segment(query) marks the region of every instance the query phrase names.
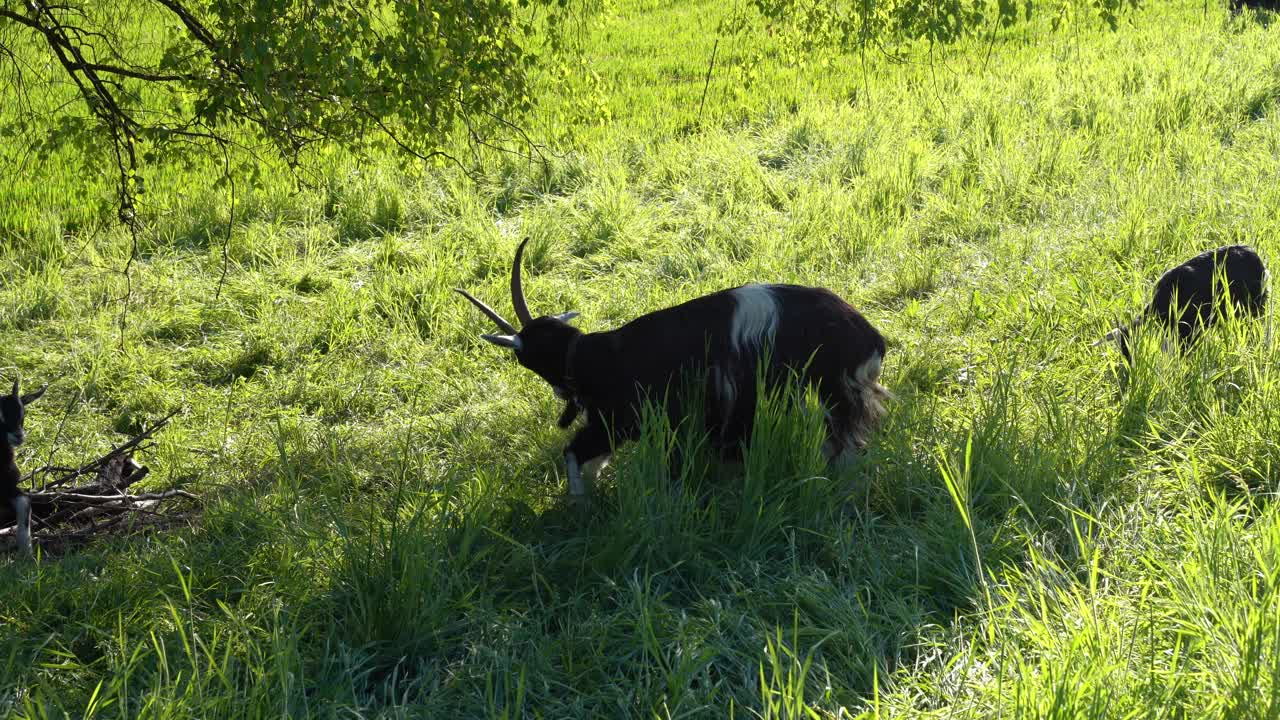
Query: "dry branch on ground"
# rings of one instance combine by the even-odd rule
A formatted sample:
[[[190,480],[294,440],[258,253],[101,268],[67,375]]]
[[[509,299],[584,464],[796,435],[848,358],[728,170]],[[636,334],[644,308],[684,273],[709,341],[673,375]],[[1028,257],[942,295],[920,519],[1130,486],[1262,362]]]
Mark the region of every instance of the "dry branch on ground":
[[[153,435],[166,426],[175,413],[171,414],[94,460],[78,467],[45,466],[35,470],[25,478],[31,500],[33,541],[46,551],[61,550],[107,533],[124,534],[150,527],[167,526],[184,518],[187,513],[171,511],[169,506],[174,499],[196,500],[195,495],[177,488],[146,492],[130,492],[131,488],[149,475],[150,469],[134,460],[134,453],[151,447]],[[12,515],[0,519],[0,538],[8,539],[16,533]]]

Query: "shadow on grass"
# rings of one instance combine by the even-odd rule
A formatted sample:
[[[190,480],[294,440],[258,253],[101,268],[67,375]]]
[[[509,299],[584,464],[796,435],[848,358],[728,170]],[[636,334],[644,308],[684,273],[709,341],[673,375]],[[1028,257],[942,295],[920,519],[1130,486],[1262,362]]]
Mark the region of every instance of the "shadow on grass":
[[[715,714],[728,702],[758,708],[773,674],[808,669],[825,680],[811,679],[807,700],[826,707],[863,705],[895,670],[930,661],[933,646],[959,618],[984,610],[985,584],[1002,565],[1024,561],[1030,541],[1070,544],[1073,507],[1085,502],[1094,480],[1107,472],[1083,443],[1096,434],[1088,417],[1071,415],[1051,397],[1033,409],[1013,389],[1012,373],[1001,373],[971,419],[952,431],[939,426],[930,397],[908,395],[898,400],[875,445],[847,466],[832,473],[821,459],[822,417],[814,406],[790,397],[764,404],[742,464],[724,465],[712,458],[701,435],[651,414],[642,438],[619,453],[586,507],[562,500],[540,508],[506,494],[485,472],[452,494],[404,494],[412,513],[348,546],[334,584],[332,625],[344,645],[362,648],[370,687],[398,683],[401,691],[463,710],[494,699],[555,713],[605,713],[621,703],[640,712]],[[558,458],[548,454],[502,473],[527,478]],[[1026,421],[1031,413],[1058,415],[1035,425]]]
[[[641,438],[620,451],[585,508],[561,499],[543,504],[519,478],[536,478],[559,464],[559,447],[434,473],[412,437],[400,447],[373,444],[359,451],[282,432],[280,456],[261,469],[270,487],[219,499],[193,531],[136,543],[119,557],[106,545],[42,570],[43,578],[17,593],[15,633],[0,643],[0,695],[22,686],[44,707],[79,712],[90,699],[72,675],[33,669],[30,664],[53,651],[104,679],[128,711],[144,701],[199,715],[239,713],[307,714],[322,706],[375,711],[429,705],[433,714],[511,716],[535,709],[550,716],[653,715],[722,716],[725,705],[759,709],[769,693],[790,692],[823,709],[865,705],[896,670],[947,661],[937,649],[962,619],[982,617],[986,585],[1002,566],[1024,563],[1031,542],[1070,554],[1075,508],[1090,508],[1100,479],[1114,475],[1114,439],[1068,402],[1020,388],[1018,368],[996,371],[966,418],[942,421],[935,394],[903,391],[870,449],[834,473],[821,459],[822,413],[806,398],[779,397],[763,403],[741,464],[719,464],[693,422],[674,428],[652,413]],[[384,455],[371,482],[348,474],[375,461]]]

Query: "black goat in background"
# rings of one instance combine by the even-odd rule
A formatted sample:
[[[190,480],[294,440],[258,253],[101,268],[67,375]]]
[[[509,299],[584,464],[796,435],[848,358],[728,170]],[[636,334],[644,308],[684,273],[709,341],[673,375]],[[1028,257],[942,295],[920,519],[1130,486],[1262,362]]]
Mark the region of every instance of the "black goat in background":
[[[1132,332],[1144,323],[1150,321],[1162,324],[1174,333],[1181,350],[1189,349],[1205,329],[1213,325],[1225,311],[1225,303],[1230,302],[1242,315],[1256,317],[1264,315],[1267,298],[1267,272],[1261,259],[1253,249],[1245,245],[1229,245],[1206,251],[1167,271],[1157,281],[1153,297],[1142,313],[1129,324],[1115,328],[1093,345],[1115,340],[1127,364],[1132,362]]]

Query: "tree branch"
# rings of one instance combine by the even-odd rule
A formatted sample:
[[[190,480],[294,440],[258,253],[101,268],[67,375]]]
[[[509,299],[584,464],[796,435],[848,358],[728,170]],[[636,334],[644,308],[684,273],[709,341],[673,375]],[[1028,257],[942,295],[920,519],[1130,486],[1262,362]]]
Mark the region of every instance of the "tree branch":
[[[97,63],[74,63],[70,68],[85,72],[94,72],[112,74],[150,82],[170,82],[193,81],[198,80],[198,76],[190,75],[183,75],[161,74],[129,69],[116,66]]]
[[[219,49],[218,43],[212,34],[187,7],[177,0],[154,0],[173,12],[185,26],[192,37],[203,45],[211,52],[216,54]]]
[[[43,32],[43,27],[38,23],[30,19],[25,16],[0,7],[0,18],[6,18],[39,32]]]

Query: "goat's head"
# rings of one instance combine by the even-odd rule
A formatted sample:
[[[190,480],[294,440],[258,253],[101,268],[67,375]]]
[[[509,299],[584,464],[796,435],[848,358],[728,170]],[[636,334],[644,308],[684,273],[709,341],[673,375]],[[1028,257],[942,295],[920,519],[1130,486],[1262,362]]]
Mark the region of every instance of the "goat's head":
[[[15,447],[21,445],[25,440],[24,426],[25,412],[25,407],[41,397],[47,389],[47,383],[36,391],[25,395],[20,395],[20,380],[15,378],[11,393],[0,397],[0,432],[4,433],[4,439],[11,446]]]
[[[521,278],[521,260],[528,238],[518,246],[513,264],[511,280],[511,293],[514,310],[521,325],[519,330],[489,306],[461,288],[454,289],[478,308],[496,324],[503,334],[481,334],[482,338],[491,343],[512,350],[518,362],[538,375],[550,384],[558,397],[565,399],[570,395],[568,388],[569,380],[566,376],[566,357],[573,340],[582,335],[581,331],[567,323],[579,313],[567,312],[549,316],[532,317],[524,297]]]
[[[1125,325],[1121,325],[1114,328],[1107,333],[1100,339],[1092,343],[1093,348],[1106,343],[1115,343],[1125,362],[1127,363],[1131,362],[1130,339],[1130,327]]]
[[[1140,327],[1142,317],[1127,325],[1120,325],[1111,330],[1102,338],[1092,343],[1092,346],[1098,346],[1108,342],[1114,342],[1124,361],[1128,366],[1133,364],[1133,344],[1137,337],[1133,332]],[[1166,334],[1160,338],[1160,351],[1167,354],[1174,350],[1174,346]]]

